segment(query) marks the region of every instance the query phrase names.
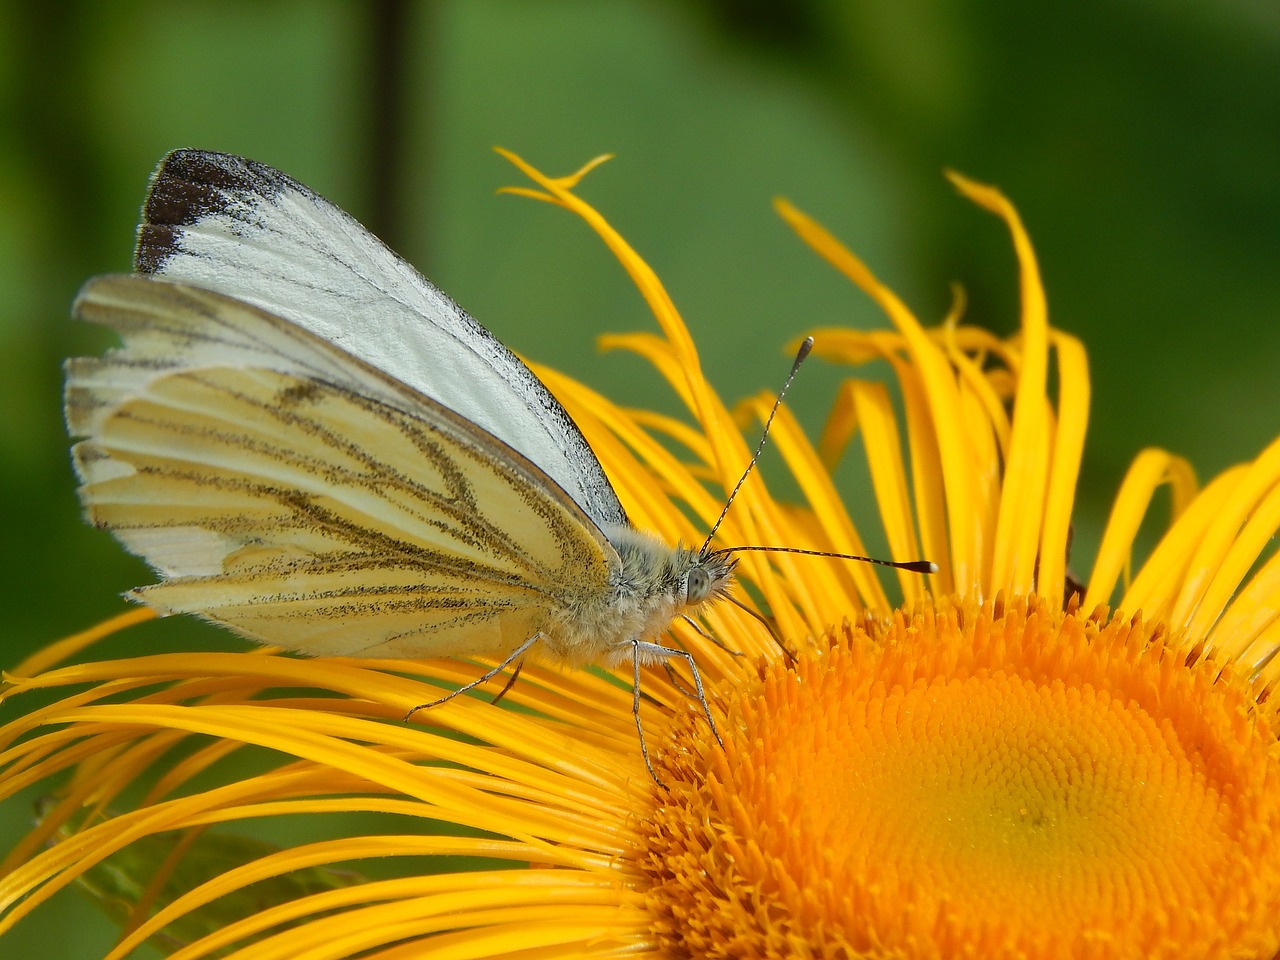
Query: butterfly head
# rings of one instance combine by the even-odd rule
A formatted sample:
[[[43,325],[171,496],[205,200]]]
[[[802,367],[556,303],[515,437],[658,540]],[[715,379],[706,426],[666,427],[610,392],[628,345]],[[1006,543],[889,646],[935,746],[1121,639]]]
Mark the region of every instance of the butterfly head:
[[[620,525],[608,531],[609,538],[617,551],[619,563],[611,575],[612,609],[620,616],[618,625],[629,635],[652,637],[664,631],[674,619],[703,604],[727,596],[736,562],[732,555],[721,551],[667,545],[654,535],[637,530],[629,525]]]
[[[680,550],[687,558],[688,568],[683,581],[685,607],[692,607],[727,596],[737,562],[736,558],[728,551],[712,551],[705,548],[698,551]]]

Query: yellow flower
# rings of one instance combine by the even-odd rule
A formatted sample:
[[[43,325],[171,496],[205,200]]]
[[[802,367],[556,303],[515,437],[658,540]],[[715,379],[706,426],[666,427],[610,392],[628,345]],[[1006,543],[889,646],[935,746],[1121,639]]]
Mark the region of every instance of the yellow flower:
[[[745,485],[719,533],[720,542],[866,552],[831,474],[853,436],[861,437],[891,555],[936,560],[937,575],[894,574],[896,606],[874,568],[832,559],[743,552],[739,596],[768,616],[795,662],[749,612],[724,603],[706,614],[707,638],[681,623],[672,632],[697,657],[725,744],[716,744],[696,706],[663,671],[644,671],[642,717],[661,787],[648,776],[635,739],[629,672],[525,670],[501,707],[463,697],[399,723],[406,709],[476,675],[475,664],[295,659],[271,654],[170,654],[56,667],[99,634],[70,639],[11,672],[5,700],[44,690],[44,701],[0,730],[0,797],[70,769],[41,823],[0,867],[0,934],[78,877],[102,890],[104,864],[146,873],[131,894],[111,888],[126,929],[111,958],[154,936],[185,960],[235,948],[235,958],[667,956],[676,957],[1275,957],[1280,951],[1280,749],[1274,691],[1280,670],[1280,559],[1264,552],[1280,521],[1280,442],[1198,490],[1189,466],[1163,451],[1143,451],[1126,477],[1086,582],[1068,573],[1070,523],[1089,400],[1085,353],[1075,338],[1050,328],[1034,255],[1014,209],[996,191],[953,176],[960,192],[1008,223],[1021,266],[1022,328],[1007,341],[960,322],[959,308],[938,328],[926,328],[824,229],[784,202],[778,210],[804,240],[886,309],[893,331],[815,330],[818,354],[836,362],[888,361],[901,391],[901,418],[885,385],[855,378],[842,387],[816,446],[783,410],[772,436],[804,496],[803,507],[775,502],[760,476]],[[680,395],[695,424],[617,406],[552,370],[537,370],[578,420],[638,526],[696,542],[750,453],[740,430],[770,397],[727,411],[701,376],[694,346],[656,275],[573,189],[586,171],[555,180],[510,157],[538,186],[514,191],[568,208],[595,228],[638,285],[664,333],[607,338],[650,359]],[[208,842],[244,821],[360,813],[372,814],[366,834],[351,830],[219,861]],[[1132,545],[1154,493],[1170,485],[1175,518],[1130,579]],[[322,866],[402,857],[402,867],[361,883],[315,872]],[[194,870],[198,850],[218,869]],[[283,875],[309,880],[285,893]]]

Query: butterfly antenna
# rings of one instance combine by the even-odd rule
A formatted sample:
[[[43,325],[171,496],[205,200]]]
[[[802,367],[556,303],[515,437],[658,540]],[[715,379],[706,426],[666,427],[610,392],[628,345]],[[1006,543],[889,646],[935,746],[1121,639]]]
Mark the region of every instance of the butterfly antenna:
[[[938,567],[934,562],[926,560],[895,561],[866,556],[780,546],[759,546],[754,545],[730,547],[715,551],[716,554],[733,554],[750,551],[761,552],[786,553],[858,561],[913,572],[928,574],[937,573]]]
[[[773,421],[781,404],[801,365],[808,356],[814,344],[814,340],[811,336],[805,338],[798,350],[790,371],[774,402],[766,421],[757,447],[747,466],[731,491],[718,518],[713,525],[702,547],[702,553],[706,551],[716,534],[736,496],[755,466],[763,450]]]

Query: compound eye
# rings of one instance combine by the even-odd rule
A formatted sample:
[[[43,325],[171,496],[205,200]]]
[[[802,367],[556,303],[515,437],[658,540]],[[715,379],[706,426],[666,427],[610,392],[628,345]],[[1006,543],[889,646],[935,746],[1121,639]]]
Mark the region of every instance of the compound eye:
[[[706,600],[711,590],[712,579],[705,569],[699,568],[694,568],[689,572],[686,582],[686,603],[691,604],[697,604]]]

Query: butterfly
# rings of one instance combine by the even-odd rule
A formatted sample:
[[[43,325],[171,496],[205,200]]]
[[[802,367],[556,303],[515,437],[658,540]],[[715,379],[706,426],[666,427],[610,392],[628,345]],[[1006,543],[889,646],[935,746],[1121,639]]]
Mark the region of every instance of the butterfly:
[[[65,404],[81,499],[87,518],[151,564],[161,579],[127,594],[161,614],[194,614],[256,641],[311,655],[414,658],[484,657],[500,663],[464,691],[531,655],[570,666],[634,664],[637,727],[640,664],[687,659],[709,722],[695,663],[687,652],[658,642],[673,620],[729,593],[735,561],[730,552],[672,546],[633,526],[594,453],[563,406],[520,360],[431,283],[342,210],[278,170],[234,155],[181,149],[165,156],[152,177],[138,233],[133,274],[91,278],[74,301],[74,316],[117,330],[124,344],[100,357],[72,358],[66,365]]]

